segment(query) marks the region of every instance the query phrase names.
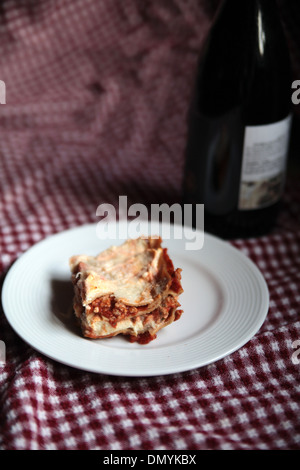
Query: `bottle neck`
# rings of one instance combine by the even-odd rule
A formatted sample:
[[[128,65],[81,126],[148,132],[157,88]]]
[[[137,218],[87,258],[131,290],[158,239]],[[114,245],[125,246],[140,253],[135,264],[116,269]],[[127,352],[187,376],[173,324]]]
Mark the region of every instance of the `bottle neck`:
[[[196,86],[195,108],[206,115],[222,115],[233,108],[242,109],[249,123],[253,115],[256,120],[256,102],[265,102],[266,117],[262,115],[262,122],[268,122],[268,110],[275,107],[278,100],[274,100],[274,89],[286,104],[285,109],[289,110],[290,100],[290,65],[289,54],[275,0],[224,0],[220,8],[203,49],[199,64]],[[273,112],[274,120],[281,120],[287,113],[281,108]],[[213,95],[205,91],[213,89]],[[214,104],[213,112],[211,104],[213,100]]]
[[[259,16],[264,17],[268,16],[268,20],[274,18],[279,19],[277,1],[275,0],[223,0],[218,10],[216,15],[215,22],[225,19],[228,21],[228,19],[233,17],[240,22],[249,21],[254,17],[258,19]]]
[[[235,30],[237,37],[246,39],[249,44],[257,50],[259,55],[263,56],[267,44],[268,38],[272,36],[273,46],[274,44],[274,36],[278,35],[278,41],[284,41],[284,36],[276,0],[248,0],[244,1],[238,0],[223,0],[215,19],[212,29],[219,29],[219,34],[223,34],[224,41],[228,41],[229,28],[234,30],[229,32],[235,36]]]

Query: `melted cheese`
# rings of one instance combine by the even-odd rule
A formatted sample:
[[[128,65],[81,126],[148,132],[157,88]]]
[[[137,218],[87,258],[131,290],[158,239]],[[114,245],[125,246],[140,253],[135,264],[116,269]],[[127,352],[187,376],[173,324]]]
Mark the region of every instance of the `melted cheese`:
[[[163,252],[162,247],[150,248],[147,239],[140,238],[135,240],[128,240],[119,246],[112,246],[95,257],[84,255],[75,256],[70,259],[70,265],[72,272],[80,263],[81,269],[77,274],[79,278],[78,282],[81,283],[82,302],[84,307],[97,298],[109,294],[114,295],[116,299],[121,300],[125,304],[135,306],[140,306],[149,304],[160,294],[167,284],[168,278],[158,280]]]
[[[95,335],[102,336],[116,335],[122,332],[126,331],[130,331],[131,334],[137,335],[145,331],[144,324],[143,326],[143,321],[139,318],[134,322],[130,319],[125,319],[118,322],[117,326],[113,327],[109,322],[102,320],[97,321],[93,325],[93,332]],[[152,322],[150,326],[154,327],[156,322]]]

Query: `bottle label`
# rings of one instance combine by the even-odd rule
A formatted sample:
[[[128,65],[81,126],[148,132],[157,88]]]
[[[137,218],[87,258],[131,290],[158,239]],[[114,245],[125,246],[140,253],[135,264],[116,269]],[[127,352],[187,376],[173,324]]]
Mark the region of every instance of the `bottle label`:
[[[239,196],[239,210],[259,209],[273,204],[279,200],[282,194],[283,189],[291,123],[291,115],[281,121],[269,125],[253,126],[247,126],[245,132]]]

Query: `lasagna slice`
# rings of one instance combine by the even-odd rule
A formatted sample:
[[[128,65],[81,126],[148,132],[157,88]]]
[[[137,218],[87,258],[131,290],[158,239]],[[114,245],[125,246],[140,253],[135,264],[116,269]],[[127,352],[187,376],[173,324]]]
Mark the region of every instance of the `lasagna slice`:
[[[166,249],[161,247],[161,238],[141,238],[129,239],[119,246],[112,246],[96,256],[79,255],[70,258],[70,266],[74,288],[74,297],[73,308],[84,336],[90,338],[105,338],[121,334],[129,336],[130,341],[136,341],[141,344],[145,344],[156,338],[157,331],[180,318],[182,310],[178,310],[179,305],[178,298],[183,291],[181,284],[181,269],[175,269]]]

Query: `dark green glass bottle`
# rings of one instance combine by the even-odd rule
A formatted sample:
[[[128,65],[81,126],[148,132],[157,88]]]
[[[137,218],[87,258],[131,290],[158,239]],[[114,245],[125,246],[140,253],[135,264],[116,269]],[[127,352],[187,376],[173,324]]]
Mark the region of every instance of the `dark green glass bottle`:
[[[291,119],[291,78],[289,54],[275,0],[224,0],[209,34],[198,68],[195,90],[188,118],[188,137],[184,178],[183,203],[205,204],[205,230],[225,238],[250,237],[264,234],[271,230],[275,224],[284,187]]]

